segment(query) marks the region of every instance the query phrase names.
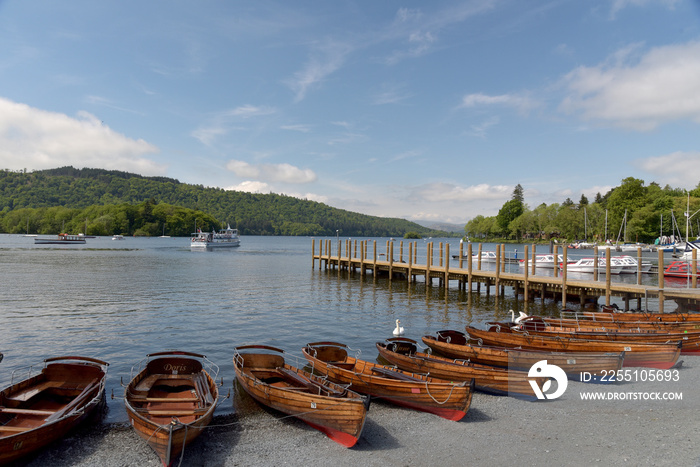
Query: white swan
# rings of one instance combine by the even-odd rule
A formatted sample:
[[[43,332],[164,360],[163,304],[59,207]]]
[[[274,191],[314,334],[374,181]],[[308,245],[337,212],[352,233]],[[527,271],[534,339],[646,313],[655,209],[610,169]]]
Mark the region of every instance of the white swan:
[[[528,317],[528,315],[521,311],[519,311],[519,317],[517,318],[515,318],[515,314],[513,310],[512,309],[510,310],[512,317],[512,321],[517,324],[519,324],[523,321],[522,320]]]
[[[400,320],[398,319],[396,319],[396,327],[393,331],[393,335],[396,336],[400,336],[404,335],[404,328],[402,327],[400,327]]]

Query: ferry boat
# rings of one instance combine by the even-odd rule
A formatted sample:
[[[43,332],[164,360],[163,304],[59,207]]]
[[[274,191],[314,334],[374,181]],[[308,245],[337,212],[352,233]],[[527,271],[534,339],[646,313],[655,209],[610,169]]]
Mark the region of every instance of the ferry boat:
[[[191,248],[203,249],[212,248],[239,247],[240,243],[240,237],[237,229],[233,229],[227,224],[227,228],[217,231],[207,232],[203,232],[200,230],[192,234],[190,242]]]
[[[62,233],[58,234],[56,238],[35,238],[34,241],[35,244],[86,244],[85,236],[73,235]]]

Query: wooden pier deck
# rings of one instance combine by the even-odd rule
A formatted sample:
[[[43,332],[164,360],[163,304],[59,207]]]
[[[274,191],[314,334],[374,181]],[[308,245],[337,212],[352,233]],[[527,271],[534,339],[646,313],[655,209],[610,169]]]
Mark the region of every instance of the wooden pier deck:
[[[658,274],[658,283],[653,285],[642,285],[642,272],[637,272],[637,284],[614,282],[610,273],[599,275],[604,278],[600,281],[598,273],[591,274],[592,280],[581,280],[568,277],[566,269],[559,271],[555,269],[554,275],[538,275],[533,263],[535,255],[535,245],[530,259],[527,245],[522,258],[522,266],[517,273],[506,271],[506,264],[515,260],[505,255],[505,245],[500,245],[496,248],[497,262],[485,263],[472,259],[472,244],[468,242],[466,252],[462,243],[457,259],[450,257],[450,245],[439,243],[439,252],[435,255],[435,245],[429,241],[425,254],[425,263],[418,263],[418,242],[409,242],[407,246],[401,241],[397,250],[393,241],[386,241],[385,253],[377,252],[377,241],[364,240],[344,240],[344,246],[337,240],[334,254],[331,240],[320,240],[317,249],[315,238],[312,242],[312,269],[319,260],[319,268],[359,271],[361,277],[371,272],[374,277],[385,275],[391,279],[414,281],[421,276],[430,287],[436,279],[441,287],[449,288],[451,281],[471,292],[475,283],[477,293],[485,285],[485,293],[489,294],[492,286],[501,295],[506,287],[512,287],[515,294],[523,296],[526,301],[537,297],[559,299],[564,303],[575,300],[583,304],[588,301],[597,302],[600,297],[605,297],[605,304],[610,305],[612,296],[624,298],[625,309],[630,309],[629,301],[637,299],[637,309],[642,309],[642,301],[651,298],[658,299],[659,312],[664,312],[664,300],[673,300],[678,304],[679,310],[697,310],[700,306],[700,291],[697,287],[697,258],[692,263],[692,273],[686,288],[666,287],[663,272]],[[609,249],[599,256],[596,248],[594,255],[606,258],[607,272],[610,268]],[[663,252],[659,252],[659,271],[663,271],[664,263]],[[561,252],[566,263],[568,250],[562,247]],[[478,259],[481,255],[481,243],[475,253]],[[555,245],[554,254],[559,253]],[[637,254],[641,260],[641,250]],[[492,266],[485,269],[486,263]]]

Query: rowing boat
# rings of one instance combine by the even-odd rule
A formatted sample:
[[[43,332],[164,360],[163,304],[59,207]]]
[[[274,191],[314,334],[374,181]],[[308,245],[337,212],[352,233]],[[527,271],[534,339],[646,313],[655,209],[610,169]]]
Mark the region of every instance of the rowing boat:
[[[622,312],[618,311],[613,307],[603,307],[603,311],[596,312],[592,311],[573,312],[567,311],[562,312],[565,316],[569,316],[600,321],[637,321],[682,322],[691,321],[700,323],[700,313],[678,312],[677,311],[665,313],[641,312]]]
[[[493,326],[490,330],[482,330],[467,325],[466,330],[470,337],[480,340],[484,344],[488,345],[560,352],[625,352],[623,367],[646,367],[664,369],[668,369],[675,365],[680,355],[681,342],[667,343],[639,343],[591,340],[554,336],[531,335],[526,331],[518,331],[506,326],[502,327]]]
[[[334,441],[346,447],[352,447],[357,443],[363,428],[370,399],[348,389],[286,362],[290,357],[285,355],[282,349],[264,345],[243,345],[235,348],[233,360],[237,381],[250,396],[261,404],[297,418],[325,434]]]
[[[159,457],[165,466],[169,466],[179,458],[181,462],[186,445],[196,438],[211,421],[218,401],[218,387],[214,380],[218,374],[218,367],[203,355],[181,351],[166,351],[151,354],[131,368],[131,382],[125,387],[125,406],[130,423],[140,437],[144,439]]]
[[[511,327],[513,329],[526,331],[531,335],[537,335],[548,336],[553,335],[572,338],[601,341],[631,342],[644,343],[658,343],[681,342],[681,355],[700,354],[700,331],[678,330],[674,331],[654,329],[653,328],[643,329],[626,328],[622,329],[600,329],[593,327],[578,327],[560,326],[547,323],[539,317],[528,317],[515,326],[510,325],[514,323],[487,323],[495,328]]]
[[[427,335],[422,338],[423,343],[439,354],[456,359],[460,359],[492,366],[528,371],[533,365],[542,360],[560,367],[570,380],[580,380],[582,374],[597,375],[611,375],[622,367],[625,352],[580,352],[576,353],[525,349],[480,344],[478,340],[472,339],[462,332],[454,330],[441,330],[435,336]],[[603,383],[612,382],[607,378],[593,378],[588,382]]]
[[[8,463],[21,458],[63,437],[71,430],[94,414],[97,408],[103,404],[105,384],[108,363],[93,358],[73,356],[64,356],[46,359],[42,370],[38,374],[29,369],[29,378],[12,384],[0,393],[0,464]],[[11,379],[14,381],[15,371]]]
[[[415,340],[399,337],[376,343],[380,357],[403,370],[412,372],[425,374],[448,381],[467,381],[474,380],[474,386],[476,390],[498,396],[509,396],[531,400],[538,400],[530,384],[527,371],[520,371],[472,363],[467,360],[446,358],[418,351],[418,346]],[[541,388],[548,378],[539,378],[538,384]]]
[[[401,406],[434,414],[447,419],[455,421],[462,419],[468,411],[472,397],[474,384],[473,380],[456,383],[409,372],[405,372],[395,368],[366,361],[347,355],[350,348],[343,344],[334,342],[317,342],[307,344],[302,350],[305,357],[313,366],[314,370],[323,374],[336,383],[349,385],[350,388],[358,392],[382,399]]]

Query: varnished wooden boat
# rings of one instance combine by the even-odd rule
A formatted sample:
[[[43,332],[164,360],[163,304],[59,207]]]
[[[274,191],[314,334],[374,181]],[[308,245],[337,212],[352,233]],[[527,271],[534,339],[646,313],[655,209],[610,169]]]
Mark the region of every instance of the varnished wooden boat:
[[[650,328],[644,329],[627,328],[623,329],[599,329],[595,327],[572,327],[555,325],[545,322],[541,317],[533,316],[521,320],[519,324],[515,325],[515,329],[527,331],[530,335],[554,335],[580,339],[603,341],[652,343],[660,343],[681,342],[681,355],[700,354],[700,331],[677,331],[662,330]],[[515,323],[487,323],[492,326],[496,326],[500,329],[504,326],[511,326]]]
[[[349,348],[343,344],[332,342],[308,343],[301,351],[311,364],[315,372],[320,372],[336,383],[348,385],[355,391],[385,400],[398,405],[434,414],[449,420],[457,421],[465,416],[470,406],[474,384],[473,380],[456,383],[407,372],[348,356]]]
[[[203,429],[211,422],[218,400],[218,387],[214,380],[218,374],[218,367],[203,355],[182,351],[166,351],[150,354],[132,368],[132,378],[125,390],[125,406],[130,423],[140,437],[144,439],[159,457],[164,465],[168,466],[181,459],[187,444],[200,435]]]
[[[312,427],[324,433],[331,439],[346,447],[352,447],[357,443],[363,428],[370,399],[348,389],[288,363],[283,350],[278,348],[264,345],[246,345],[235,347],[233,361],[237,380],[246,392],[259,403],[300,419]]]
[[[619,321],[599,321],[591,319],[559,318],[549,317],[540,317],[544,322],[551,325],[558,326],[576,328],[582,330],[587,330],[587,329],[599,331],[614,330],[637,329],[644,330],[650,329],[668,332],[700,331],[700,321],[656,321],[652,320],[638,321],[625,320]]]
[[[72,429],[90,417],[103,402],[106,376],[108,363],[94,358],[72,356],[65,356],[46,359],[44,367],[40,373],[31,375],[23,381],[13,383],[0,393],[0,464],[5,464],[25,456],[63,437]]]
[[[542,360],[547,360],[549,364],[557,365],[566,373],[568,378],[572,380],[580,380],[582,373],[600,376],[591,378],[589,382],[600,383],[606,383],[612,381],[602,376],[612,374],[621,368],[624,360],[625,352],[580,352],[575,354],[570,352],[548,351],[478,344],[479,340],[471,339],[464,333],[454,330],[441,330],[435,336],[427,335],[422,338],[423,343],[439,354],[456,359],[461,359],[493,366],[527,371],[536,363]]]
[[[530,384],[527,371],[519,371],[485,365],[476,364],[463,359],[453,359],[425,353],[419,352],[416,341],[401,337],[388,339],[384,342],[377,342],[376,346],[381,358],[403,370],[415,373],[419,373],[449,381],[467,381],[474,380],[474,386],[476,390],[494,395],[514,397],[531,400],[538,400]],[[541,388],[548,378],[538,378],[538,384]]]
[[[602,311],[598,312],[593,311],[571,312],[564,313],[565,317],[581,318],[590,319],[598,321],[632,321],[685,322],[689,321],[696,322],[700,322],[700,313],[678,312],[659,313],[647,312],[621,312],[612,307],[604,307]]]
[[[680,342],[663,344],[659,343],[638,343],[590,340],[553,336],[532,335],[524,331],[518,331],[507,327],[495,328],[491,330],[482,330],[467,325],[466,331],[472,338],[477,339],[483,344],[499,346],[560,352],[625,352],[623,367],[645,367],[667,369],[676,364],[680,355]]]

